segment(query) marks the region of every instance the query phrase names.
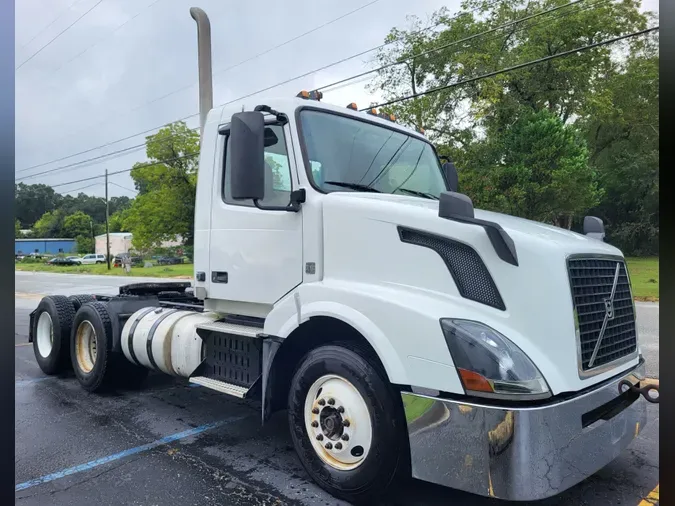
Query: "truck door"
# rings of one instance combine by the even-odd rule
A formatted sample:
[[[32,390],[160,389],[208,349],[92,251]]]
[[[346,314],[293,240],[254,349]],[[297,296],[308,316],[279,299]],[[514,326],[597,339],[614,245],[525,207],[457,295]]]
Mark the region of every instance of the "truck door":
[[[236,201],[231,198],[229,152],[230,138],[227,132],[219,138],[220,159],[214,172],[209,256],[210,270],[207,274],[207,298],[228,301],[269,305],[273,304],[302,281],[302,209],[298,212],[263,210],[256,207],[252,201]],[[271,121],[266,126],[265,156],[266,168],[266,184],[264,204],[269,205],[283,206],[289,203],[291,190],[298,185],[289,127]]]

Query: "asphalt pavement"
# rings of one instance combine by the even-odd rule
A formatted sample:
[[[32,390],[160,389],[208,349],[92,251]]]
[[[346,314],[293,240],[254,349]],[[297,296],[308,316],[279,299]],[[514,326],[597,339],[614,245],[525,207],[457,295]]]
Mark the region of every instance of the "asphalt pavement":
[[[331,505],[342,504],[315,485],[305,473],[293,449],[284,411],[276,414],[263,428],[260,422],[260,404],[238,400],[200,387],[192,388],[185,380],[154,374],[140,391],[120,391],[103,395],[86,393],[70,373],[60,377],[45,377],[35,362],[32,346],[27,345],[28,315],[43,294],[116,293],[119,285],[140,280],[132,278],[16,272],[15,363],[15,463],[16,505],[73,505],[93,503],[100,505]],[[658,484],[659,461],[658,446],[659,407],[649,404],[649,424],[619,458],[577,486],[537,505],[638,505]],[[510,504],[412,480],[397,485],[383,505],[439,506],[448,504],[500,506]],[[640,337],[650,377],[658,378],[658,304],[637,304]]]

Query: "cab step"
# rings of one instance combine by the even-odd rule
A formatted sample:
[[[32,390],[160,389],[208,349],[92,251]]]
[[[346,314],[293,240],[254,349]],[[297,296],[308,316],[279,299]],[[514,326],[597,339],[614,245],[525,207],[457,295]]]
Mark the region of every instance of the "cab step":
[[[197,325],[197,333],[204,338],[209,332],[213,332],[221,334],[226,334],[235,336],[239,336],[251,338],[256,338],[261,332],[261,328],[255,326],[243,325],[233,323],[218,321],[213,322],[208,322]]]
[[[215,379],[202,376],[188,378],[189,382],[195,384],[230,395],[244,399],[251,388],[249,388],[229,383]]]
[[[194,372],[190,382],[195,383],[231,395],[241,398],[253,396],[260,390],[256,386],[262,374],[262,342],[266,336],[262,333],[263,328],[254,322],[228,319],[227,317],[219,321],[202,323],[197,326],[197,333],[202,339],[204,343],[204,349],[203,361]]]

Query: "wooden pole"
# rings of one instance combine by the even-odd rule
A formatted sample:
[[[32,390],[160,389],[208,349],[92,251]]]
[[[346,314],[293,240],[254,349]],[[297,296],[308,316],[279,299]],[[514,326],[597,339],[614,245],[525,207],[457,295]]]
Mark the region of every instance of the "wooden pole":
[[[107,269],[109,270],[111,269],[110,254],[109,229],[109,211],[108,188],[108,171],[106,168],[105,173],[105,201],[106,205],[105,218],[106,240],[106,251]]]

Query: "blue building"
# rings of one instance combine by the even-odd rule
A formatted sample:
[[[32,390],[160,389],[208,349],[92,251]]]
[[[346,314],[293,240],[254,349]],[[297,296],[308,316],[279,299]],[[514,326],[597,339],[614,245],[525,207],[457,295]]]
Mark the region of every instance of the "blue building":
[[[45,254],[51,254],[56,255],[60,253],[74,253],[76,250],[76,243],[75,239],[69,239],[56,238],[52,239],[15,239],[15,254],[29,255],[34,253]]]

